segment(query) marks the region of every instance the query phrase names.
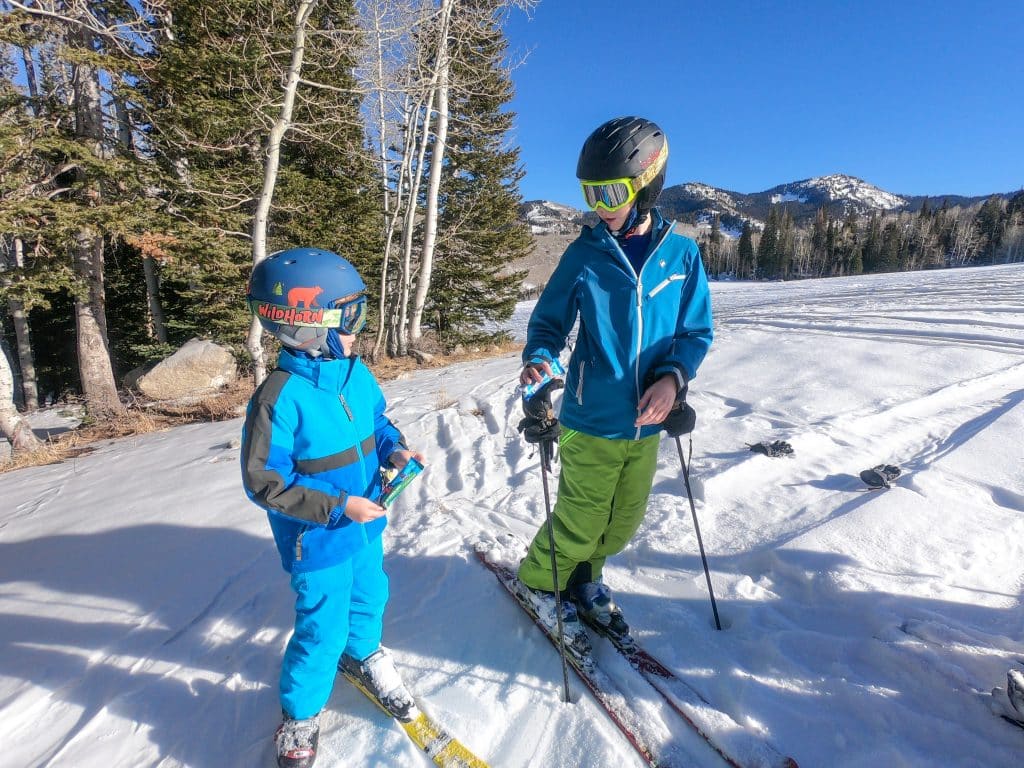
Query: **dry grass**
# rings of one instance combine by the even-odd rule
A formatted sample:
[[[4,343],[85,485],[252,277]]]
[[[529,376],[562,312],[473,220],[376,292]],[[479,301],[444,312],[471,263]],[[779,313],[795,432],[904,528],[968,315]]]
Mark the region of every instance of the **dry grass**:
[[[0,462],[0,473],[31,467],[57,463],[92,452],[95,442],[165,430],[178,425],[189,423],[223,421],[241,416],[253,390],[252,380],[245,377],[216,395],[189,405],[176,406],[138,401],[130,403],[126,414],[120,418],[82,426],[54,436],[37,451],[16,453],[8,462]],[[410,371],[441,367],[460,362],[491,358],[520,351],[521,343],[510,342],[465,349],[448,355],[433,351],[427,346],[422,350],[433,355],[431,360],[421,363],[410,357],[384,359],[367,363],[379,381],[389,381]],[[436,395],[436,407],[443,408],[454,404],[443,390]]]

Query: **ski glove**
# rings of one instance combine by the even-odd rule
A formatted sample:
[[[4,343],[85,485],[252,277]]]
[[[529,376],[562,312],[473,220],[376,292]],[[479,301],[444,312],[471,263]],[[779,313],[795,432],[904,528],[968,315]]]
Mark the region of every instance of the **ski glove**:
[[[564,387],[564,382],[560,379],[555,378],[548,382],[528,399],[524,398],[522,403],[525,416],[518,425],[518,431],[522,432],[526,441],[530,443],[555,442],[559,438],[560,429],[558,421],[555,416],[551,398],[552,391]]]
[[[753,444],[747,444],[750,451],[761,453],[770,457],[777,457],[793,455],[794,452],[792,447],[788,442],[782,441],[776,441],[769,443],[765,441]]]
[[[660,425],[670,436],[675,437],[692,432],[695,427],[696,419],[696,414],[694,410],[686,401],[688,390],[688,382],[677,393],[675,403],[667,416]]]

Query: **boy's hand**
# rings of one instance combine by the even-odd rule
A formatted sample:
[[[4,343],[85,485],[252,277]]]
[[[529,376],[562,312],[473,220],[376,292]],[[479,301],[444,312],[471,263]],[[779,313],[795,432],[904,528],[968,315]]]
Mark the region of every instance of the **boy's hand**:
[[[655,425],[660,424],[665,419],[675,402],[678,386],[675,378],[671,373],[660,377],[645,391],[638,405],[638,416],[635,422],[635,426]]]
[[[344,513],[346,517],[358,523],[365,523],[376,519],[386,514],[386,509],[367,498],[358,496],[349,495]]]
[[[400,449],[391,453],[388,460],[391,465],[400,470],[407,464],[410,458],[414,458],[421,464],[425,466],[425,457],[420,452]]]

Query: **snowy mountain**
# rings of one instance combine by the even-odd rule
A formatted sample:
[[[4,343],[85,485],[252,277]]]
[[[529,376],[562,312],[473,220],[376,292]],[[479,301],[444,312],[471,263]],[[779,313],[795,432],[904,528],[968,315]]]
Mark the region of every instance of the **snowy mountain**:
[[[718,215],[723,232],[739,233],[745,221],[750,221],[755,228],[761,229],[772,206],[783,205],[799,224],[811,221],[820,208],[827,208],[834,217],[841,218],[852,212],[860,217],[874,212],[917,211],[925,201],[934,209],[944,204],[965,206],[984,201],[988,196],[969,197],[953,195],[911,196],[895,194],[856,177],[844,174],[833,174],[782,184],[761,192],[743,193],[727,190],[699,182],[690,182],[665,188],[658,204],[668,216],[692,221],[700,226]],[[575,234],[581,222],[590,222],[592,215],[583,213],[569,206],[543,201],[533,201],[522,205],[524,219],[530,223],[535,233],[556,231],[563,234]]]
[[[563,235],[568,234],[575,236],[579,232],[584,213],[567,205],[541,200],[523,202],[520,207],[520,218],[530,225],[531,231],[534,235],[555,234]]]
[[[884,211],[898,209],[908,204],[906,199],[883,190],[858,178],[841,174],[834,174],[778,186],[762,194],[770,195],[771,203],[798,202],[802,204],[812,204],[818,207],[839,203],[847,209],[852,209],[859,213],[880,210]]]
[[[676,445],[664,436],[645,520],[624,553],[611,558],[603,574],[641,643],[725,716],[713,733],[723,740],[738,732],[769,741],[805,768],[1020,768],[1024,754],[1024,732],[992,714],[990,691],[1024,660],[1024,486],[1019,439],[1024,432],[1024,264],[773,283],[714,283],[715,341],[689,392],[698,413],[689,478],[723,629],[716,630]],[[276,685],[295,602],[263,514],[242,493],[238,464],[241,418],[104,441],[74,460],[0,475],[0,768],[272,768],[271,737],[281,717]],[[527,540],[546,519],[539,457],[519,436],[518,354],[414,373],[383,385],[391,415],[428,467],[388,512],[385,562],[392,590],[383,632],[401,673],[428,710],[493,768],[644,768],[648,766],[575,676],[569,676],[572,704],[562,703],[562,670],[554,648],[473,556],[474,543],[507,530]],[[351,685],[339,677],[323,716],[318,767],[431,768],[431,759]],[[689,727],[645,681],[599,642],[598,664],[620,687],[666,764],[729,768],[724,760],[691,752]],[[904,472],[889,490],[869,492],[857,473],[878,463],[900,464]],[[775,459],[747,450],[761,440],[787,440],[795,454]],[[519,339],[532,305],[523,303],[509,328]]]

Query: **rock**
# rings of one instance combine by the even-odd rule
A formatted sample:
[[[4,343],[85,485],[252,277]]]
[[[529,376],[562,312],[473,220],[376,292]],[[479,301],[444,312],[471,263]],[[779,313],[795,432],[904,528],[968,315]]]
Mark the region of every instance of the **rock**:
[[[154,400],[177,400],[198,399],[215,393],[236,380],[238,375],[235,360],[230,350],[207,340],[192,339],[172,355],[159,363],[150,371],[139,378],[135,387],[145,396]]]
[[[429,353],[414,349],[409,349],[408,354],[416,360],[420,364],[426,364],[431,362],[434,356]]]

